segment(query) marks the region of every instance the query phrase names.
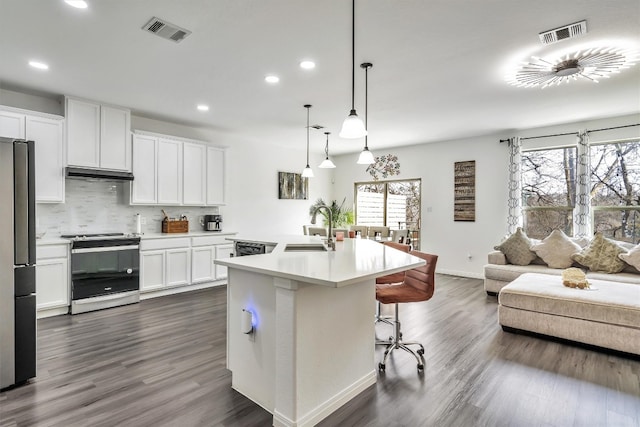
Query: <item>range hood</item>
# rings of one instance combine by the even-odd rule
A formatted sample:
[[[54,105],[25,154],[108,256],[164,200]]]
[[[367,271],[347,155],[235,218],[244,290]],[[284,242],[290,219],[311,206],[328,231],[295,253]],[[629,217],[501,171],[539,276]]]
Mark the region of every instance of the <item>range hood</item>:
[[[134,178],[133,174],[129,172],[119,171],[114,171],[97,169],[74,167],[66,167],[66,178],[86,178],[122,181],[132,181]]]

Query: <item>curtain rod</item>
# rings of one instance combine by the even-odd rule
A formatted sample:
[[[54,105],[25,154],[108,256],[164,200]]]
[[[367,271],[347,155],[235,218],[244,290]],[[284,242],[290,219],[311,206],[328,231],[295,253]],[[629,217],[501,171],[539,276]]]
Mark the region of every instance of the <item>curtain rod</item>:
[[[545,135],[529,137],[522,137],[521,140],[537,139],[542,138],[573,135],[578,135],[578,132],[570,132],[568,133],[564,133]],[[636,126],[640,126],[640,122],[635,124],[625,125],[613,127],[605,128],[590,130],[586,130],[586,133],[612,130]],[[510,141],[508,139],[500,139],[499,142],[501,143]]]

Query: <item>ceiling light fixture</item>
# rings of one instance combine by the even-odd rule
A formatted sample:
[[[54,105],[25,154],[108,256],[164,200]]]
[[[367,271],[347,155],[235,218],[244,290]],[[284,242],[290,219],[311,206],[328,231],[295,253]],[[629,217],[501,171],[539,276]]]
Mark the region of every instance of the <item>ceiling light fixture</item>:
[[[269,75],[265,76],[265,81],[268,83],[274,84],[279,82],[280,81],[279,77],[278,77],[274,75]]]
[[[375,162],[373,154],[369,151],[368,146],[368,131],[365,135],[365,144],[364,148],[359,157],[357,161],[358,164],[371,164]],[[372,63],[363,63],[359,66],[365,70],[365,129],[368,129],[368,70],[372,67]]]
[[[366,136],[367,132],[364,124],[357,114],[355,108],[355,0],[352,0],[352,85],[351,100],[352,100],[350,113],[343,123],[339,136],[343,138],[354,139]]]
[[[579,77],[597,83],[600,78],[609,78],[611,74],[630,67],[637,61],[637,54],[622,49],[612,48],[590,48],[571,53],[552,59],[545,59],[533,56],[531,61],[523,64],[511,75],[506,77],[507,82],[512,85],[520,87],[535,87],[540,86],[544,88],[554,84],[559,85],[564,82],[568,82],[572,80],[578,80]]]
[[[313,172],[309,165],[309,127],[310,129],[309,122],[309,111],[312,106],[313,105],[307,104],[303,105],[305,106],[303,107],[307,109],[307,124],[306,128],[307,134],[306,151],[307,161],[306,166],[303,171],[302,173],[302,177],[309,178],[315,177],[314,176]]]
[[[300,63],[300,67],[304,69],[311,69],[315,68],[315,64],[316,65],[313,61],[305,60]]]
[[[319,168],[336,168],[336,166],[329,158],[329,149],[328,151],[329,138],[330,132],[324,132],[326,136],[325,153],[326,157],[323,161],[319,166]]]
[[[33,61],[33,60],[28,62],[31,67],[43,70],[46,70],[50,67],[46,64],[38,61]]]
[[[209,111],[209,107],[208,105],[200,104],[201,105],[197,105],[197,109],[204,112]]]
[[[75,8],[84,9],[88,7],[88,4],[83,0],[65,0],[65,3]]]

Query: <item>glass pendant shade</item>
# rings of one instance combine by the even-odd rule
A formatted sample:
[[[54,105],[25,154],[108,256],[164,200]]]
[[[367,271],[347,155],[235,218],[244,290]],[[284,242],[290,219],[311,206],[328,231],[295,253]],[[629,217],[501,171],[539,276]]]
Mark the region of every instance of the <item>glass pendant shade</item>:
[[[327,157],[319,166],[319,168],[336,168],[336,165]]]
[[[343,123],[342,128],[339,134],[340,138],[354,139],[361,138],[367,135],[367,131],[364,123],[358,116],[355,110],[351,110],[349,115]]]
[[[302,173],[302,177],[307,178],[313,178],[314,176],[314,174],[312,170],[308,164],[304,169]]]
[[[369,151],[368,147],[365,147],[361,153],[357,161],[357,164],[372,164],[375,162],[373,154]]]

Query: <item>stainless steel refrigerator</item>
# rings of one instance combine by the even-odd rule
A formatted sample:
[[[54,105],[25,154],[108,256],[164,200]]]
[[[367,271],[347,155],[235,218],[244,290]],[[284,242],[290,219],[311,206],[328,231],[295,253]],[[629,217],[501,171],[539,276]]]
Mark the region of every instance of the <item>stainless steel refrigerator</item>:
[[[22,384],[36,375],[36,295],[35,262],[36,258],[35,231],[35,173],[34,142],[0,138],[0,389]]]

